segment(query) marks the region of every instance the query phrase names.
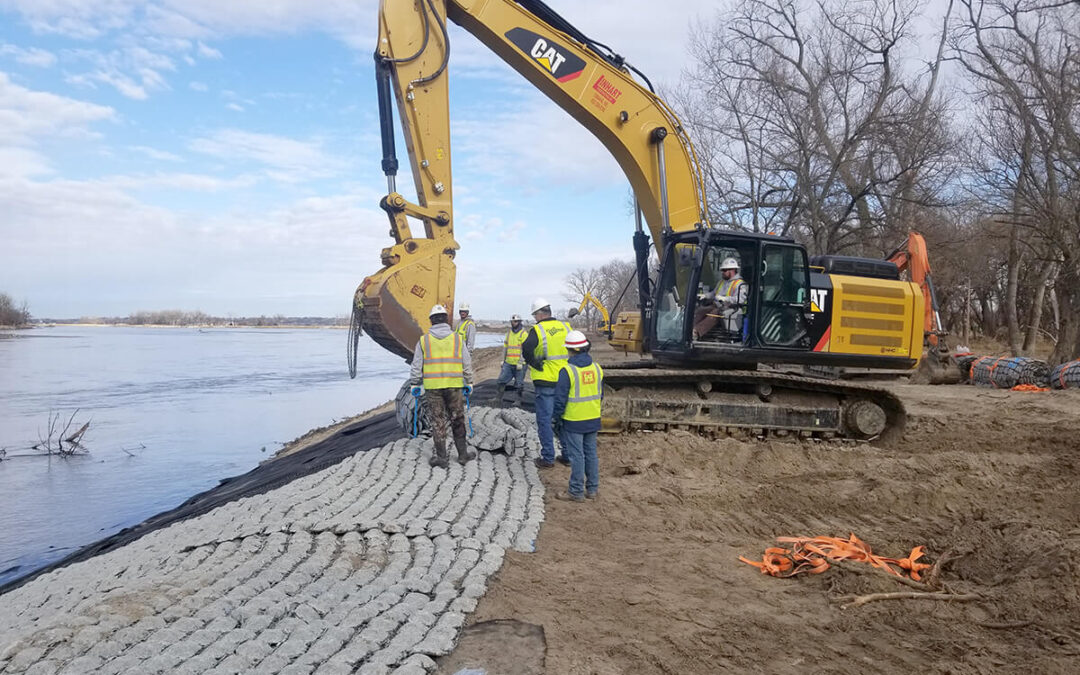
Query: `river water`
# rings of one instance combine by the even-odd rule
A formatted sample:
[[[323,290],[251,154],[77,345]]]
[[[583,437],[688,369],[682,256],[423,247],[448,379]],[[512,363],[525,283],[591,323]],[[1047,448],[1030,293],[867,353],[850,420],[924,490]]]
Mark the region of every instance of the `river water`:
[[[248,471],[287,442],[309,431],[384,403],[393,397],[409,371],[405,362],[363,337],[360,342],[357,379],[350,381],[346,366],[346,331],[338,329],[218,329],[61,326],[19,332],[16,338],[0,339],[0,449],[7,451],[0,468],[0,584],[15,579],[76,549],[175,506],[224,479]],[[90,420],[84,441],[89,453],[70,457],[42,456],[29,448],[46,434],[50,413],[61,415],[63,424],[76,409],[74,428]],[[479,334],[477,347],[499,344],[501,335]]]

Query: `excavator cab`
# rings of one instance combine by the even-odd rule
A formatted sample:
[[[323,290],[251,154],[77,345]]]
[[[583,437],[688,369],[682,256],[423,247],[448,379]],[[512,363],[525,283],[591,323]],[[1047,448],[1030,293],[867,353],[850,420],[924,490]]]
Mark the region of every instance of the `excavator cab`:
[[[652,330],[650,348],[654,356],[665,360],[704,361],[742,367],[754,365],[769,353],[810,350],[812,344],[810,273],[805,250],[791,239],[772,236],[705,230],[696,232],[668,235],[663,260],[654,293]],[[719,306],[713,300],[724,284],[722,263],[730,259],[737,261],[746,293],[738,295],[739,302]]]

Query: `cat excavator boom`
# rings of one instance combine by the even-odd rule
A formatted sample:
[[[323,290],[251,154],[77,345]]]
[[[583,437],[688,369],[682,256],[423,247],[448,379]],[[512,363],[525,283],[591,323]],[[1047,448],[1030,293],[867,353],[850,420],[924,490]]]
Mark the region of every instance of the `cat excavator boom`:
[[[620,314],[612,327],[612,344],[622,349],[652,355],[650,359],[607,368],[605,379],[605,427],[609,429],[685,427],[711,432],[746,430],[753,432],[876,439],[902,428],[905,412],[889,391],[781,373],[786,366],[913,368],[921,355],[923,298],[918,285],[900,280],[896,265],[885,261],[827,256],[811,265],[804,248],[791,238],[722,230],[709,223],[702,171],[685,127],[642,74],[607,46],[588,37],[539,0],[381,0],[375,61],[384,168],[389,192],[381,201],[394,243],[381,252],[382,269],[364,279],[354,297],[352,362],[361,329],[385,348],[407,359],[426,326],[432,304],[454,305],[456,250],[448,92],[449,20],[463,27],[595,136],[608,149],[630,182],[635,198],[634,248],[640,311]],[[401,121],[417,198],[411,202],[398,191],[393,116],[394,101]],[[727,264],[736,260],[749,292],[715,301]],[[649,274],[649,256],[654,247],[660,262],[658,275]]]

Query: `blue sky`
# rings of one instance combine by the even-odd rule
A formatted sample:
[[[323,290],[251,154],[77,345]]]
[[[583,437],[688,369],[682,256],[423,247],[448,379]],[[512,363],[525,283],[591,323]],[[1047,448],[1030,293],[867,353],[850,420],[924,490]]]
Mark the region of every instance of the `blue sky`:
[[[379,250],[391,242],[378,201],[383,191],[371,55],[376,33],[377,3],[373,0],[0,0],[0,290],[28,303],[35,317],[122,316],[141,309],[197,309],[217,315],[345,315],[359,280],[379,268]],[[561,300],[564,276],[575,268],[631,256],[627,182],[600,144],[460,28],[451,33],[451,96],[459,300],[470,300],[477,316],[494,318],[524,311],[537,293]],[[649,0],[552,1],[548,3],[598,39],[623,53],[656,81],[674,83],[687,58],[684,42],[691,22],[714,11],[715,0],[684,0],[668,11],[664,25],[639,19],[656,14]],[[398,180],[408,197],[412,187],[407,170]]]

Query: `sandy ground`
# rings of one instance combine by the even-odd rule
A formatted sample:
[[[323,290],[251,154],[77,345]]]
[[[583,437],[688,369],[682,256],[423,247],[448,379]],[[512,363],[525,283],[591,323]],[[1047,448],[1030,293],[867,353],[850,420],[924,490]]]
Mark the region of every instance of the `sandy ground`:
[[[1080,392],[1022,393],[981,390],[970,386],[892,385],[910,412],[906,435],[889,446],[707,440],[681,431],[601,437],[601,500],[575,505],[550,499],[535,554],[511,553],[470,620],[476,639],[467,632],[458,650],[441,664],[441,674],[474,665],[495,673],[663,673],[788,672],[797,667],[815,672],[1075,673],[1080,665]],[[887,577],[834,569],[822,575],[775,580],[738,561],[740,555],[756,559],[780,535],[843,535],[855,533],[884,555],[903,557],[915,545],[926,545],[931,562],[946,553],[955,560],[944,566],[943,580],[955,592],[980,594],[979,601],[959,603],[912,600],[885,601],[844,609],[838,599],[844,596],[908,590]],[[476,354],[478,380],[496,376],[501,352],[495,347]],[[550,495],[565,487],[569,469],[559,466],[542,474]],[[507,631],[529,636],[511,640]]]
[[[533,554],[511,554],[470,621],[506,619],[542,626],[546,640],[546,672],[559,674],[767,672],[831,672],[1080,673],[1080,392],[1014,393],[955,386],[896,385],[911,415],[905,436],[890,447],[788,442],[710,441],[684,432],[644,433],[601,438],[601,500],[578,505],[548,499],[548,515]],[[775,580],[738,561],[740,555],[756,559],[779,536],[857,534],[883,555],[904,557],[914,545],[926,545],[931,562],[947,552],[959,557],[943,567],[942,579],[955,592],[981,594],[979,601],[959,603],[896,599],[843,609],[837,599],[847,595],[911,590],[886,577],[833,569],[822,575]],[[569,470],[560,466],[543,473],[550,495],[565,486]],[[521,665],[536,666],[534,650],[522,652]],[[469,660],[458,653],[455,668]]]

